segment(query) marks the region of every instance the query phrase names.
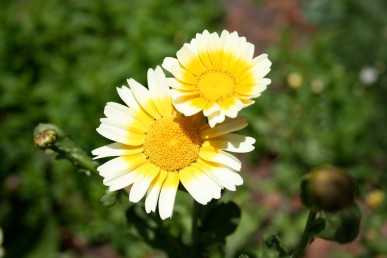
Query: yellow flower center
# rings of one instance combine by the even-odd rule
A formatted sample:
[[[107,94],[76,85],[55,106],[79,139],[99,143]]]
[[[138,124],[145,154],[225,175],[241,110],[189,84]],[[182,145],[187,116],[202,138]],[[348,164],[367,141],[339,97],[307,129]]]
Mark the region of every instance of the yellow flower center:
[[[199,158],[199,150],[202,143],[202,140],[198,132],[198,128],[193,123],[190,118],[181,116],[171,116],[169,117],[164,117],[157,120],[151,125],[147,133],[143,147],[144,147],[144,152],[149,160],[154,164],[162,169],[171,172],[176,171],[189,166]]]
[[[197,88],[203,98],[207,99],[210,101],[216,102],[217,101],[233,95],[235,91],[235,78],[229,74],[224,72],[218,71],[211,71],[201,75],[197,83]]]

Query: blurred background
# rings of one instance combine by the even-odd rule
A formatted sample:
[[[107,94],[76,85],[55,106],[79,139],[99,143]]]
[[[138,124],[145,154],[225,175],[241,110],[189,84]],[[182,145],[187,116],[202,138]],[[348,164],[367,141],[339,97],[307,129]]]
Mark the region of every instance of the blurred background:
[[[222,198],[235,200],[242,208],[242,220],[235,233],[227,239],[226,257],[233,257],[242,252],[259,257],[265,235],[277,232],[288,247],[295,246],[303,229],[307,212],[298,199],[300,177],[314,167],[324,164],[334,165],[348,172],[359,186],[359,201],[363,217],[361,234],[352,244],[340,245],[317,239],[307,251],[306,257],[345,257],[387,258],[387,207],[385,197],[387,189],[387,2],[383,0],[313,0],[309,1],[229,0],[114,0],[66,0],[0,0],[0,227],[3,233],[3,247],[6,257],[48,258],[55,257],[71,258],[166,257],[163,253],[147,246],[133,229],[127,227],[123,210],[129,205],[125,198],[113,208],[103,206],[100,200],[106,190],[99,175],[86,176],[66,160],[55,161],[34,146],[32,132],[37,123],[46,122],[58,125],[88,152],[109,142],[95,132],[107,101],[121,102],[115,89],[131,77],[145,84],[147,68],[161,64],[164,57],[173,56],[184,43],[205,29],[210,31],[235,30],[255,45],[256,55],[267,52],[273,63],[269,77],[273,82],[254,105],[243,111],[250,123],[244,133],[257,138],[256,151],[240,158],[244,160],[243,175],[246,184]],[[176,214],[184,214],[182,203],[177,199]]]

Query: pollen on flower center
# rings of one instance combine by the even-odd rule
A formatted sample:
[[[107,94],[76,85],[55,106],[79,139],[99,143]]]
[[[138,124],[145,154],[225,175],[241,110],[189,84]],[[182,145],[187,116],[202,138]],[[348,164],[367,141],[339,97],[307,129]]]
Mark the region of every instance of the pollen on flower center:
[[[201,75],[197,83],[197,88],[203,98],[207,99],[211,101],[215,102],[219,100],[230,96],[234,93],[235,89],[235,78],[229,74],[219,71],[211,71]]]
[[[170,172],[177,171],[188,166],[197,160],[199,156],[199,151],[202,141],[198,133],[197,127],[192,123],[191,118],[179,116],[173,116],[169,117],[164,117],[157,120],[150,126],[143,146],[144,148],[144,152],[149,160],[154,164],[162,169]]]

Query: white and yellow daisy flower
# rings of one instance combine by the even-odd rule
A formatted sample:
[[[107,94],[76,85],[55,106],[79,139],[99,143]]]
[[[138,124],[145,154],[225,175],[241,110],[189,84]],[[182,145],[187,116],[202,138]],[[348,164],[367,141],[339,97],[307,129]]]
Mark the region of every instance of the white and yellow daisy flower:
[[[104,177],[103,183],[108,186],[110,191],[114,191],[131,186],[129,197],[130,202],[139,202],[146,194],[145,207],[147,212],[156,211],[157,203],[160,217],[164,219],[172,216],[176,192],[180,182],[198,203],[205,204],[214,198],[220,198],[222,188],[234,191],[237,185],[241,185],[243,181],[240,175],[235,171],[240,171],[241,163],[237,158],[225,151],[240,153],[252,151],[254,147],[255,139],[232,133],[245,127],[247,123],[244,118],[230,119],[212,128],[207,125],[203,114],[198,114],[188,117],[179,112],[173,107],[167,80],[161,68],[157,66],[156,70],[148,69],[148,89],[132,79],[128,80],[130,88],[123,86],[117,89],[120,96],[127,106],[111,102],[107,103],[104,112],[106,118],[101,118],[101,125],[96,129],[101,135],[116,142],[96,149],[92,152],[95,158],[117,157],[98,167],[99,174]]]
[[[270,70],[271,63],[265,53],[254,58],[254,45],[246,41],[246,37],[239,37],[237,32],[230,33],[224,30],[220,36],[216,33],[210,33],[206,30],[201,34],[197,34],[196,38],[192,39],[190,43],[185,43],[183,47],[177,52],[177,58],[168,57],[164,59],[163,67],[173,74],[174,78],[170,79],[170,85],[172,89],[173,104],[177,110],[187,116],[195,114],[203,110],[204,115],[208,118],[209,124],[212,128],[216,124],[224,121],[226,116],[231,118],[235,118],[241,109],[254,103],[253,99],[261,95],[261,94],[271,82],[271,79],[264,78]]]

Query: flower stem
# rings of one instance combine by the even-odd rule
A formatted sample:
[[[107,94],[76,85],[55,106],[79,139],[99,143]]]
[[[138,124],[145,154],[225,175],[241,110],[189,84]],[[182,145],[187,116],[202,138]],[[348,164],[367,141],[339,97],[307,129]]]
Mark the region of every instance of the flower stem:
[[[314,236],[314,234],[312,230],[311,230],[316,218],[317,212],[313,210],[310,210],[308,216],[306,224],[304,230],[303,234],[296,248],[293,253],[292,252],[291,258],[300,258],[305,250],[305,249],[310,242]]]

